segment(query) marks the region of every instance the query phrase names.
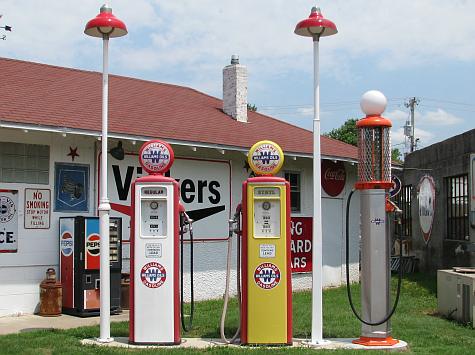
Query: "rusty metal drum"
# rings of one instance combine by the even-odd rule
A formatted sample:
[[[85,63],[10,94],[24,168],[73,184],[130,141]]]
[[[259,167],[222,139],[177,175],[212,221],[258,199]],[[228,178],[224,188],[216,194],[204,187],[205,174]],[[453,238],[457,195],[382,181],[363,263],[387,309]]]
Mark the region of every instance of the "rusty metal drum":
[[[62,286],[60,282],[56,280],[56,274],[54,268],[48,268],[46,272],[46,277],[40,284],[40,306],[39,315],[48,317],[59,316],[61,315],[62,307]]]

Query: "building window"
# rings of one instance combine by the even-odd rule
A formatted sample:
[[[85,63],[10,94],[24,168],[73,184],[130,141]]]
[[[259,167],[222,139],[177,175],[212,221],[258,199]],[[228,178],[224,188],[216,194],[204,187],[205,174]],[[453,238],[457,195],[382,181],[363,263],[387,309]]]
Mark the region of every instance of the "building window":
[[[49,165],[50,155],[49,146],[44,145],[26,144],[6,142],[0,142],[0,181],[6,183],[18,183],[45,184],[49,184]]]
[[[298,172],[293,172],[285,171],[284,174],[285,179],[289,182],[290,186],[291,208],[291,213],[297,213],[301,212],[301,174]]]
[[[447,177],[445,182],[447,202],[447,239],[456,240],[469,240],[469,224],[468,201],[468,174],[449,177]]]
[[[404,185],[401,189],[400,193],[395,196],[395,202],[402,211],[401,219],[401,223],[396,223],[396,234],[405,238],[412,237],[412,214],[411,210],[412,202],[412,192],[413,188],[412,185]]]

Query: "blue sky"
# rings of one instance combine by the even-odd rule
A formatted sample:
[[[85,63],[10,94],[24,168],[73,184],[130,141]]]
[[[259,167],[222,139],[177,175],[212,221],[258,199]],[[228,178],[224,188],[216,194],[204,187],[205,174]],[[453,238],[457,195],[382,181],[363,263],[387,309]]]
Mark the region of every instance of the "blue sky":
[[[111,40],[111,73],[192,87],[221,99],[222,68],[229,63],[231,54],[238,54],[249,72],[249,102],[256,105],[260,112],[311,129],[313,73],[312,40],[292,34],[296,23],[307,17],[313,5],[320,6],[324,15],[336,23],[340,33],[334,36],[322,38],[320,47],[322,130],[327,131],[340,126],[347,118],[362,116],[359,106],[360,97],[366,90],[377,89],[387,96],[389,103],[384,115],[393,120],[393,144],[404,149],[402,127],[409,114],[404,102],[413,95],[421,100],[416,109],[416,133],[422,147],[473,128],[475,112],[475,20],[475,1],[401,0],[335,0],[331,1],[283,0],[264,1],[248,0],[156,0],[109,0],[114,13],[127,24],[129,36]],[[14,32],[6,32],[7,40],[0,42],[0,56],[101,72],[101,40],[83,35],[84,24],[96,15],[103,2],[94,0],[64,1],[4,0],[0,9],[0,26],[11,25]]]

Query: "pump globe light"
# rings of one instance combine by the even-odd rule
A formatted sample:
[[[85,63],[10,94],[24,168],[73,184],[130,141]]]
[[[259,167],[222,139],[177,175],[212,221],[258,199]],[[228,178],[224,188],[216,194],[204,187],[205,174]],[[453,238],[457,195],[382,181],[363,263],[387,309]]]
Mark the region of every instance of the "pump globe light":
[[[387,104],[387,100],[385,96],[382,92],[375,90],[370,90],[363,94],[360,102],[360,106],[362,110],[367,116],[374,115],[381,115],[385,111]]]

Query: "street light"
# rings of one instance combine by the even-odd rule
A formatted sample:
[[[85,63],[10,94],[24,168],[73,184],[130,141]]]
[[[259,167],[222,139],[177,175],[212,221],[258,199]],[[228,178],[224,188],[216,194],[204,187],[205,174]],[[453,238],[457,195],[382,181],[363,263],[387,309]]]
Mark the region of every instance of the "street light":
[[[127,34],[127,29],[124,23],[112,14],[112,9],[107,5],[103,5],[100,9],[100,13],[86,24],[84,33],[93,37],[98,37],[103,39],[103,69],[102,92],[102,137],[101,164],[100,199],[98,209],[99,213],[101,242],[100,245],[100,336],[97,340],[100,342],[110,342],[114,340],[110,336],[110,272],[109,239],[109,225],[110,211],[111,207],[109,202],[107,190],[107,163],[108,117],[108,46],[109,38],[123,36]]]
[[[323,339],[322,314],[322,259],[323,255],[322,250],[322,229],[321,196],[321,160],[320,137],[320,113],[319,90],[319,41],[320,37],[333,35],[337,33],[337,29],[335,24],[329,20],[324,18],[318,7],[312,7],[310,17],[299,22],[296,27],[294,32],[298,35],[313,38],[314,66],[314,108],[313,131],[313,230],[312,247],[313,251],[312,260],[313,269],[312,274],[312,321],[311,344],[317,345],[325,343]]]

